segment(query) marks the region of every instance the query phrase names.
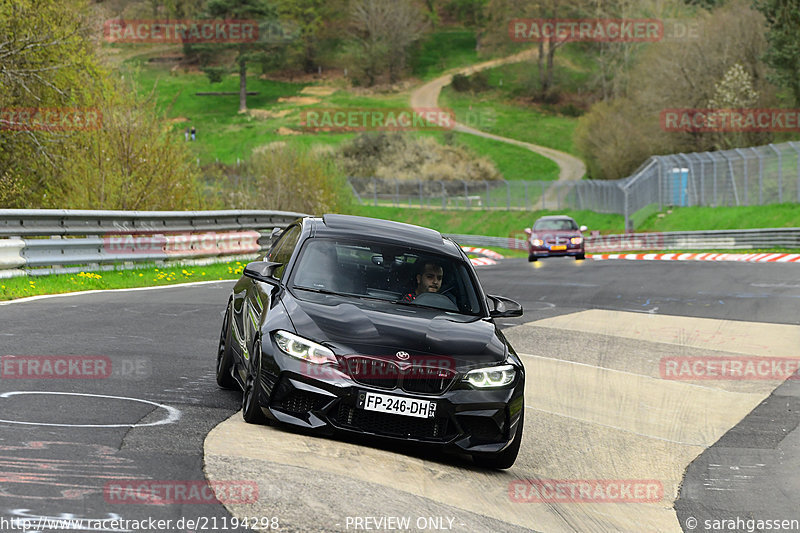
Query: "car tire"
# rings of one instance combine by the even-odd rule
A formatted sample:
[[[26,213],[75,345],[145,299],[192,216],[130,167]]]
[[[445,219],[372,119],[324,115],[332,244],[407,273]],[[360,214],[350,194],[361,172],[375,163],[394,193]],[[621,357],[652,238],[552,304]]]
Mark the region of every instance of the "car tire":
[[[577,260],[585,260],[585,254],[579,254],[575,256],[576,261]]]
[[[261,362],[261,353],[260,341],[257,341],[254,345],[252,357],[254,358],[255,369],[253,373],[248,369],[242,400],[242,414],[245,422],[253,424],[267,424],[267,419],[260,407],[260,400],[262,391],[260,378]]]
[[[230,348],[230,327],[231,323],[230,318],[230,303],[225,313],[218,346],[216,364],[216,380],[219,387],[226,389],[237,389],[237,384],[231,373],[232,363],[232,356]]]
[[[522,410],[518,424],[518,428],[513,441],[505,450],[496,454],[488,456],[484,455],[476,455],[472,457],[475,464],[481,467],[493,469],[509,469],[515,462],[519,452],[521,443],[524,425],[524,405]]]
[[[537,257],[533,253],[529,253],[528,260],[529,262],[533,262],[537,261]]]

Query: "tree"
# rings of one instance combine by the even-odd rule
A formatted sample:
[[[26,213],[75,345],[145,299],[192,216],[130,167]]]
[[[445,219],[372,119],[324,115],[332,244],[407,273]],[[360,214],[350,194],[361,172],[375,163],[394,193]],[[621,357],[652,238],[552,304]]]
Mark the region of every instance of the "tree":
[[[347,11],[347,0],[279,0],[277,4],[278,13],[284,24],[290,25],[296,29],[293,34],[295,38],[288,44],[290,60],[293,64],[299,63],[304,72],[312,72],[318,67],[318,58],[325,40],[330,40],[338,35],[332,29],[337,23],[346,17]]]
[[[195,172],[186,148],[160,119],[153,106],[136,99],[129,88],[115,83],[109,72],[100,67],[92,45],[92,27],[86,0],[0,0],[0,122],[0,207],[25,207],[161,209],[192,208],[199,204],[194,192]],[[22,109],[58,112],[68,110],[75,116],[95,115],[90,128],[46,129],[11,112]]]
[[[61,207],[66,206],[82,209],[159,210],[195,209],[200,205],[197,168],[182,136],[175,134],[169,123],[163,120],[155,105],[155,94],[140,98],[134,87],[127,87],[120,83],[111,91],[107,91],[98,103],[103,128],[85,132],[73,139],[70,146],[70,157],[61,162],[62,172],[47,183],[45,207]]]
[[[792,0],[755,0],[755,8],[765,16],[768,29],[767,38],[769,46],[764,57],[767,64],[775,70],[773,76],[776,82],[790,89],[794,98],[794,103],[800,106],[800,4]]]
[[[701,151],[768,143],[771,138],[770,132],[700,132],[666,131],[661,122],[662,112],[672,109],[706,109],[713,103],[734,103],[765,107],[772,106],[774,92],[766,77],[766,67],[760,59],[767,47],[763,17],[748,6],[748,0],[733,0],[726,6],[698,15],[698,40],[653,43],[638,56],[628,76],[633,81],[627,94],[609,101],[607,105],[596,105],[579,120],[575,141],[594,178],[614,179],[624,177],[634,170],[650,155]],[[627,136],[629,143],[621,142]]]
[[[487,35],[484,43],[488,48],[499,49],[507,49],[512,42],[509,33],[509,21],[516,19],[554,19],[577,18],[581,16],[586,7],[586,0],[526,0],[522,2],[515,0],[490,0],[488,7]],[[568,41],[555,35],[551,35],[538,41],[538,55],[536,56],[538,91],[537,98],[544,99],[551,98],[555,89],[555,71],[554,62],[556,51],[565,45]]]
[[[391,83],[396,81],[405,65],[409,46],[421,38],[426,27],[425,19],[420,10],[410,2],[390,0],[356,0],[351,6],[351,57],[362,75],[366,77],[368,85],[373,85],[379,75],[388,70]]]
[[[0,192],[0,205],[22,207],[38,204],[48,181],[57,171],[62,160],[66,157],[65,146],[74,134],[67,132],[53,132],[27,127],[14,117],[11,111],[22,108],[70,107],[77,108],[92,106],[105,84],[105,77],[91,50],[87,4],[81,0],[46,1],[24,0],[0,0],[0,104],[0,108],[6,112],[0,115]]]
[[[239,76],[239,114],[247,111],[247,64],[252,63],[266,63],[277,46],[285,46],[282,36],[278,36],[276,30],[280,29],[277,20],[277,12],[274,6],[266,0],[208,0],[205,9],[205,14],[209,19],[256,20],[259,28],[258,39],[254,42],[244,42],[232,44],[215,43],[187,47],[194,53],[199,54],[203,59],[206,73],[212,82],[218,82],[231,65],[235,66]],[[228,63],[228,67],[216,67],[208,65],[214,61]],[[235,51],[231,62],[230,51]]]

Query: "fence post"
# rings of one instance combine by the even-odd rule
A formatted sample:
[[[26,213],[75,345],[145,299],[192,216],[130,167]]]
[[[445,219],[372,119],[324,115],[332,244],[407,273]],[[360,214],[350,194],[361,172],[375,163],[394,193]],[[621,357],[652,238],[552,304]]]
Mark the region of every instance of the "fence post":
[[[717,192],[717,168],[716,159],[710,152],[706,152],[706,153],[712,161],[713,183],[712,189],[713,193],[713,198],[712,202],[713,207],[718,207]]]
[[[374,177],[373,177],[371,181],[372,181],[373,195],[373,205],[377,207],[377,190],[376,181]]]
[[[471,203],[469,199],[468,188],[467,182],[466,180],[462,180],[462,182],[464,186],[464,199],[465,205],[467,209],[471,209]]]
[[[800,203],[800,148],[793,142],[791,140],[788,144],[796,151],[798,155],[797,162],[797,193],[796,191],[797,197],[797,202]]]
[[[486,189],[486,204],[487,208],[491,208],[491,202],[490,189],[489,182],[485,179],[484,182]]]
[[[631,228],[631,223],[629,214],[628,195],[628,190],[620,185],[623,193],[623,205],[624,221],[625,233],[628,233]]]
[[[546,210],[545,190],[545,184],[542,180],[542,182],[540,182],[542,191],[541,194],[542,206],[542,210]]]
[[[755,153],[758,160],[759,172],[758,170],[759,190],[759,205],[763,205],[763,162],[762,158],[760,154],[754,146],[749,149]]]
[[[728,157],[726,151],[721,151],[720,153],[727,162],[730,175],[731,184],[733,191],[735,201],[737,206],[741,205],[740,204],[734,176],[734,171],[731,160]]]
[[[749,205],[749,176],[748,161],[741,149],[737,148],[735,150],[740,157],[742,158],[744,170],[744,205]],[[800,162],[800,157],[798,161]]]
[[[395,196],[393,204],[397,207],[399,206],[399,180],[396,179],[394,180],[395,184]]]
[[[418,180],[418,184],[420,201],[420,207],[423,207],[424,203],[423,188],[423,184],[422,180]]]
[[[445,185],[443,180],[439,180],[441,186],[442,192],[442,209],[446,211],[446,192]]]
[[[524,201],[525,211],[529,210],[529,206],[528,185],[529,185],[528,181],[524,181]],[[798,159],[798,163],[799,181],[800,179],[800,156]],[[800,192],[797,193],[800,195]]]
[[[508,180],[502,180],[505,182],[506,186],[506,190],[507,194],[506,193],[507,201],[507,210],[509,210],[510,212],[511,206],[511,198],[510,185]]]
[[[782,203],[782,155],[780,151],[776,148],[774,144],[769,144],[769,146],[778,156],[778,199],[779,203]]]
[[[698,159],[700,163],[700,189],[699,202],[697,205],[701,206],[705,206],[704,190],[705,190],[704,184],[705,172],[704,167],[704,163],[703,159],[699,157],[698,153]]]

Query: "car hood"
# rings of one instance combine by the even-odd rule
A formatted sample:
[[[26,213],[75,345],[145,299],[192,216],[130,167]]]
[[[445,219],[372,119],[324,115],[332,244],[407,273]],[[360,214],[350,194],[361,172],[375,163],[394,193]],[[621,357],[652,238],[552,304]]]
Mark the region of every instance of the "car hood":
[[[382,357],[394,357],[397,351],[404,351],[413,356],[443,356],[470,365],[504,361],[507,352],[505,343],[495,324],[490,320],[432,309],[369,299],[310,293],[294,296],[286,291],[283,300],[297,334],[328,345],[339,355],[361,354]]]

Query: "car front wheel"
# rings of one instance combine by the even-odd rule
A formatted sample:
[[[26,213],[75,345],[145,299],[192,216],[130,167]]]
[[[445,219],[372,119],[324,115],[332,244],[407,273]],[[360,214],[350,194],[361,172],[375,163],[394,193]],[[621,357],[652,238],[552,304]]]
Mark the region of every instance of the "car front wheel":
[[[228,389],[236,389],[237,385],[231,373],[232,361],[232,357],[230,349],[230,303],[226,310],[220,335],[217,353],[216,368],[216,381],[221,388]]]
[[[260,373],[261,367],[261,347],[260,341],[255,343],[252,355],[254,359],[248,370],[243,394],[242,407],[243,418],[247,423],[256,424],[267,424],[267,419],[260,407],[261,389]]]

